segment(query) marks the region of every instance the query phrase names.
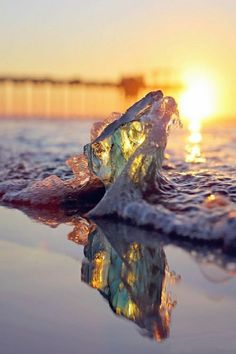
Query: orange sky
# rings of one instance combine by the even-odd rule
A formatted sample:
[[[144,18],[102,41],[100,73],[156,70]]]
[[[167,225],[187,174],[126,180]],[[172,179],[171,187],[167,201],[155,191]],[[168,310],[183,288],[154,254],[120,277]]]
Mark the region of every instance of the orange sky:
[[[133,0],[121,0],[117,1],[105,0],[55,0],[51,1],[45,0],[38,1],[26,0],[3,0],[1,4],[0,21],[0,45],[1,51],[0,74],[49,74],[59,76],[76,76],[97,79],[117,79],[121,74],[143,73],[150,76],[154,70],[160,66],[175,68],[177,78],[186,76],[185,72],[200,72],[210,78],[215,85],[217,102],[217,115],[224,116],[235,116],[236,112],[235,100],[236,94],[236,69],[235,65],[236,53],[236,0],[200,0],[196,1],[182,0],[171,0],[167,1],[147,0],[143,1]]]

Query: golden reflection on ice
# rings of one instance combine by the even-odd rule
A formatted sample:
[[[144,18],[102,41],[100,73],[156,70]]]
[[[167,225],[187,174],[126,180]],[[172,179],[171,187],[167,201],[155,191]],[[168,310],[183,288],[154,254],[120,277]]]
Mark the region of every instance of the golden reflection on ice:
[[[180,277],[177,277],[174,273],[170,271],[168,265],[166,265],[165,271],[165,275],[162,286],[161,301],[161,303],[159,309],[160,315],[162,319],[164,327],[165,328],[169,331],[171,322],[171,316],[172,310],[175,306],[177,302],[172,300],[170,288],[173,287],[176,282],[179,281]],[[163,334],[159,332],[159,328],[158,327],[154,330],[156,330],[155,335],[156,341],[160,342],[163,340],[162,335]]]
[[[94,288],[99,289],[103,288],[105,284],[105,279],[104,272],[106,272],[106,267],[105,267],[107,255],[106,254],[104,251],[99,251],[96,255],[94,259],[94,264],[91,282],[91,286]]]
[[[185,161],[189,163],[202,163],[206,161],[205,157],[202,155],[201,148],[202,137],[201,130],[201,124],[200,120],[195,120],[197,121],[191,121],[188,128],[189,130],[189,135],[187,138],[187,142],[185,148],[186,153],[185,157]]]
[[[143,330],[144,334],[159,342],[165,339],[169,336],[172,310],[176,303],[171,296],[171,289],[178,278],[174,273],[170,272],[166,261],[165,254],[161,246],[152,248],[136,241],[131,243],[122,243],[121,239],[117,245],[108,241],[101,232],[101,230],[95,230],[93,234],[89,237],[87,246],[85,248],[85,254],[87,259],[83,262],[82,269],[82,280],[100,292],[109,303],[112,309],[116,315],[121,316],[136,323]]]
[[[89,163],[90,169],[103,181],[105,185],[113,182],[121,172],[127,162],[134,153],[139,146],[143,143],[146,137],[145,125],[142,123],[137,121],[133,121],[126,124],[122,127],[114,132],[114,134],[103,139],[98,141],[93,142],[91,145],[87,144],[85,149],[86,151],[87,157],[90,156]],[[93,137],[97,135],[93,133]]]

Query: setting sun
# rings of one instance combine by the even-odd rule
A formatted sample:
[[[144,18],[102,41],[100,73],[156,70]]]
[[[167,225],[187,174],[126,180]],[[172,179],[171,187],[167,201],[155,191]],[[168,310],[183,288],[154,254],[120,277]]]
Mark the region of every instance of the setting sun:
[[[211,117],[217,112],[216,104],[217,102],[215,84],[211,78],[204,73],[195,72],[193,73],[189,73],[185,75],[186,87],[185,91],[182,94],[179,99],[180,113],[183,118],[187,120],[188,124],[189,135],[187,139],[185,148],[186,152],[185,161],[192,163],[201,163],[205,162],[205,158],[202,154],[201,148],[202,136],[201,131],[202,121]]]
[[[216,102],[214,85],[211,80],[211,79],[204,75],[190,74],[186,79],[187,86],[185,92],[181,95],[180,100],[180,112],[182,116],[190,121],[190,125],[198,125],[202,120],[211,117],[215,112],[215,106]]]

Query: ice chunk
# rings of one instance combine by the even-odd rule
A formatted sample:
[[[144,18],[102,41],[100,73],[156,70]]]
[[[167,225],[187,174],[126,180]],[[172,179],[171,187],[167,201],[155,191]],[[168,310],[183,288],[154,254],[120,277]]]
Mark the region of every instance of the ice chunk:
[[[85,153],[89,160],[89,166],[96,175],[108,186],[111,184],[104,197],[91,213],[92,216],[101,216],[115,214],[123,217],[124,208],[132,201],[137,200],[143,201],[151,194],[157,193],[164,188],[168,181],[162,174],[161,171],[170,123],[178,117],[177,105],[173,98],[168,97],[160,98],[158,95],[158,100],[154,100],[152,104],[143,112],[138,112],[137,120],[121,125],[101,141],[96,140],[94,143],[86,145],[85,149]]]
[[[88,165],[91,171],[102,180],[105,185],[108,186],[116,181],[117,177],[120,175],[127,163],[141,145],[146,141],[150,144],[158,145],[164,150],[166,143],[167,127],[170,120],[177,116],[177,106],[174,99],[168,97],[164,98],[161,91],[150,93],[137,103],[132,106],[120,119],[116,120],[105,128],[101,134],[91,144],[87,144],[84,149],[84,153],[88,160]],[[132,168],[134,168],[137,161],[133,163]],[[143,159],[139,157],[140,162]]]

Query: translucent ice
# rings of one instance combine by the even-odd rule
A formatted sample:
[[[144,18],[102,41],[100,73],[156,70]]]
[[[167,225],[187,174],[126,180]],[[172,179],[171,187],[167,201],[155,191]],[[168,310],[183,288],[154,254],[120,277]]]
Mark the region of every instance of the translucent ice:
[[[100,135],[95,138],[92,143],[85,145],[84,152],[88,160],[88,164],[91,171],[102,180],[107,187],[114,182],[124,169],[128,161],[132,161],[129,167],[131,179],[137,180],[137,173],[146,174],[150,161],[144,160],[145,149],[137,150],[146,143],[158,150],[157,154],[159,158],[155,159],[159,168],[162,165],[163,153],[166,143],[166,137],[167,127],[170,120],[177,117],[177,106],[173,98],[168,97],[164,98],[161,91],[158,91],[150,93],[137,103],[136,103],[123,115],[107,126]],[[141,172],[140,168],[141,164],[143,166]]]

